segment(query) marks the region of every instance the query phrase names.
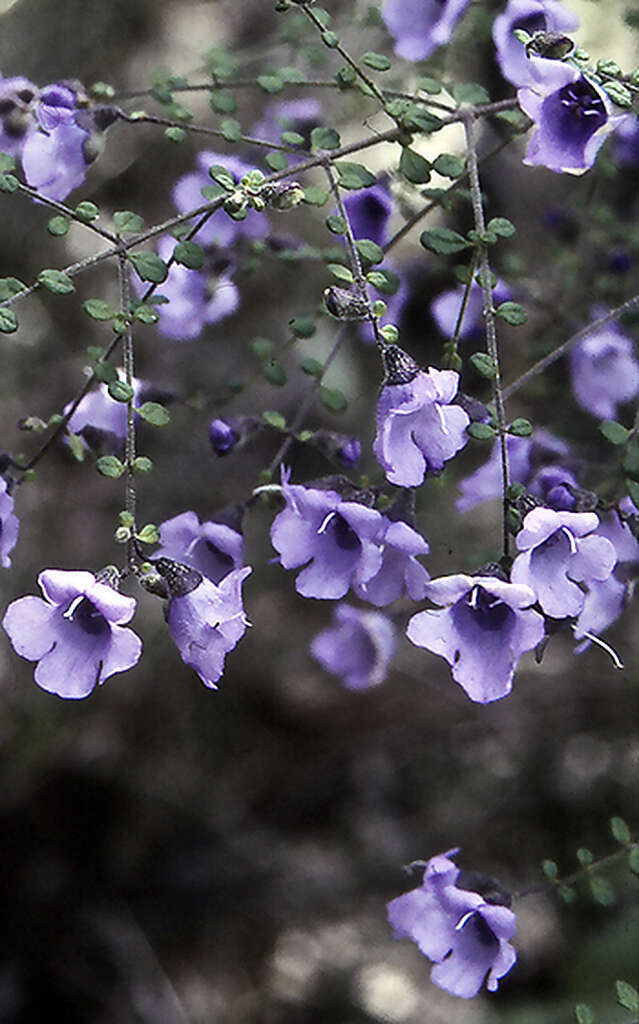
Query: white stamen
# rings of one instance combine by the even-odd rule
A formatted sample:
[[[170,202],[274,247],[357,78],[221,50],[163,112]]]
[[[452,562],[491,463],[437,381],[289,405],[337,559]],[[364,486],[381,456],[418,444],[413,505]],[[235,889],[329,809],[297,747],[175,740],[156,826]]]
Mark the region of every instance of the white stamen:
[[[473,586],[470,593],[470,597],[468,602],[468,606],[473,610],[477,607],[479,587],[477,586]]]
[[[454,929],[460,931],[475,913],[477,911],[474,909],[469,911],[464,915],[462,917],[456,925]]]
[[[440,404],[436,402],[435,405],[435,409],[440,421],[441,431],[446,435],[450,433],[450,432],[446,426],[444,416],[443,410]]]
[[[79,605],[84,599],[84,595],[80,594],[72,601],[67,610],[63,613],[63,617],[71,620],[73,617],[75,611]]]
[[[559,528],[564,532],[567,537],[569,541],[571,554],[573,555],[577,553],[577,546],[576,541],[572,533],[565,525]]]
[[[327,515],[317,531],[317,534],[321,534],[325,533],[328,528],[330,521],[338,514],[334,511],[330,511]]]
[[[612,647],[596,635],[591,633],[588,631],[583,631],[582,635],[578,639],[586,638],[604,650],[610,657],[614,665],[618,669],[624,669],[624,665]],[[576,624],[572,626],[573,632],[576,632],[577,627]]]

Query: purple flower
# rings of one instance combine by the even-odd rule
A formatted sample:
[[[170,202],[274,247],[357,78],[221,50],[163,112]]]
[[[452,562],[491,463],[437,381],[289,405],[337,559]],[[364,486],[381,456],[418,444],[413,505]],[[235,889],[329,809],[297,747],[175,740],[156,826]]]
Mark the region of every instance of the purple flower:
[[[334,610],[335,625],[324,630],[315,636],[311,645],[311,654],[328,672],[341,678],[346,687],[353,690],[363,690],[380,684],[385,681],[396,644],[396,631],[391,621],[382,613],[375,611],[366,611],[341,603]]]
[[[33,106],[38,94],[38,88],[27,79],[21,76],[2,79],[0,76],[0,152],[5,152],[15,157],[20,155],[25,141],[29,134],[35,131],[36,127],[33,116]]]
[[[453,337],[465,290],[465,286],[461,285],[441,293],[432,303],[430,308],[431,314],[442,334],[448,338]],[[473,338],[479,340],[484,338],[483,301],[483,290],[477,282],[473,281],[470,288],[458,338]],[[493,302],[495,306],[512,298],[512,292],[504,282],[498,281],[493,293]]]
[[[209,425],[208,432],[209,440],[214,451],[219,456],[223,456],[229,453],[235,446],[238,442],[239,438],[231,425],[226,421],[217,417]]]
[[[223,674],[225,657],[236,645],[245,632],[247,621],[243,609],[241,589],[243,581],[251,572],[251,567],[235,569],[223,578],[218,585],[195,570],[170,559],[161,558],[154,562],[159,573],[165,578],[169,592],[166,616],[169,631],[185,664],[193,668],[207,687],[217,689],[216,683]]]
[[[89,136],[86,131],[75,124],[62,124],[47,134],[43,132],[34,132],[27,137],[22,153],[22,163],[27,183],[48,198],[60,201],[65,199],[70,192],[82,184],[85,178],[87,164],[84,147],[85,143]]]
[[[97,684],[101,684],[113,674],[127,670],[136,664],[141,655],[142,642],[131,629],[122,628],[133,616],[136,604],[135,599],[124,596],[89,572],[50,569],[39,573],[38,582],[46,600],[33,596],[22,597],[10,604],[3,619],[3,625],[17,653],[25,659],[38,662],[34,676],[36,683],[44,689],[61,697],[76,699],[86,697]]]
[[[522,29],[528,32],[531,36],[538,32],[569,33],[577,29],[579,21],[577,17],[556,0],[509,0],[506,10],[495,18],[493,29],[493,37],[497,52],[497,56],[503,76],[517,87],[523,87],[535,83],[530,68],[530,62],[524,46],[514,34],[514,29]]]
[[[458,388],[459,376],[455,371],[431,368],[423,372],[398,346],[390,346],[384,351],[387,374],[377,405],[377,431],[373,449],[390,482],[399,486],[412,487],[420,485],[428,471],[441,471],[446,461],[453,457],[467,442],[466,428],[470,422],[469,416],[460,406],[451,404]]]
[[[580,513],[557,511],[539,507],[528,513],[516,538],[517,546],[521,553],[515,559],[511,574],[512,581],[532,588],[543,611],[552,618],[578,617],[584,606],[584,590],[577,584],[604,580],[609,577],[617,560],[615,548],[605,537],[591,536],[599,525],[598,515],[591,512]]]
[[[569,64],[532,56],[530,63],[535,85],[518,90],[518,102],[523,111],[535,121],[536,127],[530,140],[524,161],[526,165],[542,165],[557,173],[582,174],[592,166],[598,151],[608,134],[616,129],[625,115],[613,115],[611,102],[603,89]]]
[[[271,529],[271,542],[280,555],[281,565],[288,570],[305,566],[296,578],[296,590],[302,596],[323,599],[341,599],[351,586],[369,582],[382,568],[382,538],[385,528],[384,517],[378,512],[356,501],[344,501],[335,490],[325,490],[289,484],[287,474],[282,475],[282,490],[287,507],[276,516]]]
[[[113,435],[121,441],[126,437],[127,427],[127,404],[112,399],[108,392],[107,385],[101,384],[99,388],[89,391],[81,400],[67,424],[69,430],[75,434],[80,434],[88,427],[98,431]],[[144,382],[134,378],[132,385],[134,392],[134,400],[138,401]],[[66,413],[70,406],[68,404],[63,411]]]
[[[227,269],[216,275],[212,269],[194,270],[175,263],[170,267],[166,281],[161,286],[162,293],[169,301],[155,307],[159,317],[157,328],[165,336],[175,340],[190,341],[198,337],[207,324],[215,324],[235,312],[239,306],[239,293]],[[165,236],[160,239],[157,247],[158,253],[163,260],[168,260],[175,247],[175,239]],[[146,285],[134,277],[134,286],[140,295],[146,289]]]
[[[633,168],[639,164],[639,121],[635,115],[629,115],[622,119],[613,137],[613,150],[615,163]]]
[[[539,499],[544,506],[559,511],[571,511],[575,510],[576,498],[571,488],[578,488],[577,480],[571,472],[558,465],[548,465],[538,470],[530,480],[527,487],[529,494]]]
[[[389,237],[388,225],[394,210],[394,205],[387,184],[382,181],[369,188],[360,190],[347,196],[344,203],[352,229],[353,235],[356,239],[370,239],[380,246],[384,246]]]
[[[191,511],[186,511],[160,524],[160,547],[154,554],[154,558],[163,557],[186,565],[196,570],[218,585],[232,570],[237,570],[242,566],[243,554],[243,538],[241,533],[225,522],[207,521],[200,523],[196,514]]]
[[[455,574],[431,581],[426,588],[427,597],[444,609],[419,612],[410,619],[406,633],[411,642],[445,658],[451,666],[453,679],[462,686],[472,701],[487,703],[501,698],[510,693],[515,666],[521,654],[534,648],[544,636],[544,621],[542,616],[529,607],[535,602],[535,592],[528,586],[505,582],[493,576]]]
[[[14,501],[8,491],[6,480],[0,477],[0,560],[3,567],[7,568],[12,564],[9,554],[15,546],[19,531],[19,521],[13,511],[14,507]]]
[[[420,951],[434,963],[430,980],[447,992],[463,998],[471,998],[477,995],[486,980],[488,991],[497,991],[499,980],[516,964],[516,953],[509,941],[514,935],[516,924],[515,914],[492,894],[488,900],[478,893],[463,887],[464,876],[450,858],[458,853],[458,848],[429,859],[426,865],[421,886],[392,900],[387,906],[388,919],[394,931],[394,938],[408,938],[416,943]],[[498,894],[500,899],[509,899],[504,895]]]
[[[639,367],[634,355],[634,347],[632,339],[621,332],[615,324],[610,323],[576,344],[570,352],[570,372],[572,389],[576,399],[583,408],[599,419],[617,419],[618,405],[634,399],[639,391]],[[596,317],[602,311],[592,311]]]
[[[265,107],[260,118],[253,126],[250,134],[255,138],[279,143],[281,134],[286,131],[294,131],[309,139],[312,129],[320,124],[322,119],[322,106],[318,99],[310,97],[284,101],[271,101]]]
[[[405,590],[413,600],[423,600],[430,577],[428,572],[417,560],[417,556],[429,553],[429,545],[421,535],[404,521],[392,521],[383,516],[385,528],[382,539],[382,561],[379,571],[367,581],[353,585],[353,590],[361,599],[377,606],[384,606],[400,598]]]
[[[238,180],[252,169],[250,165],[233,156],[202,150],[197,156],[198,170],[182,176],[177,182],[173,191],[173,198],[179,213],[185,213],[202,205],[205,201],[201,191],[202,187],[214,185],[208,173],[208,167],[215,165],[223,166]],[[250,209],[245,220],[237,222],[221,210],[215,212],[197,234],[195,241],[204,246],[217,246],[224,249],[234,244],[240,237],[257,238],[264,238],[269,232],[268,222],[264,215]]]
[[[382,16],[389,31],[395,41],[394,50],[396,54],[410,61],[416,61],[428,58],[436,48],[448,43],[455,27],[468,5],[469,0],[384,0],[382,8]]]
[[[511,481],[528,485],[539,467],[558,458],[565,458],[568,454],[567,443],[555,438],[543,429],[538,429],[528,438],[524,438],[508,435],[506,442],[509,459]],[[483,502],[500,497],[502,492],[501,457],[500,443],[496,440],[488,461],[481,466],[471,475],[460,481],[460,496],[456,502],[457,510],[466,511]],[[565,479],[572,483],[574,478],[567,469]]]

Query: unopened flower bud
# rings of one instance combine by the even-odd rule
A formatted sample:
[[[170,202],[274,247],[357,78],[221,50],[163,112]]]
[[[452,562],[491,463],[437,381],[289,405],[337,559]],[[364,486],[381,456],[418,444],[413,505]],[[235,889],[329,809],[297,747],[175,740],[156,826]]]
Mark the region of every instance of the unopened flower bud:
[[[382,353],[385,372],[384,385],[390,386],[409,383],[416,378],[420,371],[419,367],[412,357],[397,345],[389,345]]]
[[[227,421],[220,419],[215,419],[210,423],[208,432],[210,443],[215,453],[219,456],[223,456],[229,453],[237,443],[239,439],[238,435]]]
[[[115,590],[119,590],[120,578],[120,571],[117,566],[110,564],[105,567],[95,574],[96,581],[107,585]]]
[[[165,581],[156,571],[150,571],[139,576],[140,583],[146,591],[162,598],[168,598],[169,592]]]
[[[336,318],[343,320],[360,320],[367,319],[369,315],[369,310],[366,298],[362,295],[351,292],[346,289],[335,286],[331,286],[324,290],[324,302],[329,313]]]
[[[337,459],[345,466],[350,468],[361,458],[361,446],[359,440],[355,437],[324,429],[319,429],[312,436],[312,440],[319,450],[328,456]]]
[[[195,590],[203,582],[204,576],[196,570],[184,564],[165,557],[161,557],[153,562],[157,571],[164,580],[170,597],[183,597]]]
[[[567,56],[574,48],[574,41],[562,33],[554,32],[536,32],[531,39],[526,45],[526,52],[529,57],[531,53],[549,59],[555,59],[560,60]]]

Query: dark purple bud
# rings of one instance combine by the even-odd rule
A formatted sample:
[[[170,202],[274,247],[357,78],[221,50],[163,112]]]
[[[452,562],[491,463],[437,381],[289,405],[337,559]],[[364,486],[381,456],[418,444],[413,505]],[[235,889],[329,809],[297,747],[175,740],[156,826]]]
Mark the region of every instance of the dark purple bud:
[[[214,419],[209,426],[209,439],[214,452],[219,456],[223,456],[229,453],[235,446],[239,439],[238,435],[233,429],[229,423],[222,419]]]
[[[337,453],[337,457],[346,467],[351,467],[357,463],[361,456],[361,445],[358,439],[353,436]]]

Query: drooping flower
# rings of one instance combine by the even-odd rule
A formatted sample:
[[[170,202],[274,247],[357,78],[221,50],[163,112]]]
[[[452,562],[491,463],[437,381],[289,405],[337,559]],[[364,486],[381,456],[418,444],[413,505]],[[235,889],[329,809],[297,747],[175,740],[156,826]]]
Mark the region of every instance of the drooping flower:
[[[326,490],[290,484],[288,474],[282,473],[282,492],[286,502],[286,508],[276,516],[271,529],[271,542],[280,555],[280,563],[286,570],[305,566],[296,578],[296,590],[302,596],[323,599],[339,599],[345,596],[350,587],[358,583],[365,583],[378,573],[382,564],[382,538],[385,526],[381,513],[357,501],[343,499],[336,490]]]
[[[394,931],[394,938],[408,938],[417,944],[420,951],[434,963],[430,980],[447,992],[463,998],[474,998],[485,983],[489,991],[496,991],[500,979],[511,970],[517,959],[516,953],[509,941],[515,933],[516,923],[515,914],[508,908],[509,896],[491,880],[469,875],[466,880],[451,858],[460,851],[454,848],[426,862],[422,885],[390,901],[387,906],[388,919]],[[483,895],[466,887],[474,883],[477,888],[490,887],[490,891]]]
[[[465,291],[465,287],[461,285],[455,288],[445,291],[435,298],[430,307],[431,313],[440,331],[448,338],[453,337]],[[483,291],[479,284],[474,280],[471,285],[458,337],[462,339],[482,340],[485,335],[483,315]],[[493,291],[493,306],[512,299],[512,291],[503,281],[498,281]]]
[[[8,491],[7,484],[4,478],[0,477],[0,561],[3,567],[8,568],[11,564],[10,553],[13,549],[17,541],[19,530],[19,522],[17,517],[14,513],[14,501]]]
[[[508,435],[506,441],[509,460],[511,482],[521,483],[528,487],[540,468],[559,459],[565,459],[569,453],[568,445],[541,428],[533,432],[532,436],[527,438]],[[495,499],[502,495],[501,453],[499,441],[495,441],[489,459],[472,474],[460,481],[460,496],[456,502],[457,510],[466,511],[485,501]],[[572,483],[574,479],[570,471],[566,470],[564,479]]]
[[[363,690],[380,684],[385,680],[396,645],[396,631],[390,619],[381,612],[358,609],[346,604],[338,604],[334,610],[335,625],[322,631],[314,637],[311,646],[312,655],[328,672],[341,678],[346,687],[353,690]]]
[[[388,186],[385,181],[380,181],[371,187],[359,190],[348,195],[344,201],[345,206],[353,234],[355,239],[369,239],[383,247],[389,238],[389,222],[394,210],[394,205]]]
[[[632,339],[623,333],[613,322],[575,344],[570,352],[570,373],[573,392],[579,404],[594,416],[603,419],[616,419],[619,405],[631,400],[639,393],[639,365],[634,355],[634,347]],[[596,309],[593,314],[596,318],[602,312]]]
[[[64,698],[77,699],[85,697],[98,685],[114,674],[132,668],[140,658],[142,647],[141,639],[131,630],[122,626],[133,617],[136,604],[134,599],[121,594],[90,572],[49,569],[39,573],[38,582],[45,598],[30,596],[20,598],[10,604],[3,619],[3,625],[17,653],[25,659],[37,662],[34,677],[37,684],[47,691]]]
[[[225,167],[237,181],[252,169],[250,165],[231,155],[217,153],[210,151],[201,151],[196,159],[198,169],[183,176],[177,182],[173,191],[173,199],[179,213],[185,213],[202,205],[205,201],[201,188],[214,184],[208,173],[209,166],[217,165]],[[235,220],[220,210],[215,212],[198,232],[195,241],[204,246],[216,246],[222,249],[230,248],[240,237],[253,238],[263,238],[269,233],[268,220],[264,215],[253,210],[249,210],[246,218],[240,222]]]
[[[247,620],[243,609],[241,588],[244,580],[251,572],[250,566],[232,570],[217,585],[198,571],[171,559],[161,558],[153,561],[157,571],[166,581],[169,597],[166,612],[167,625],[184,663],[193,668],[207,687],[217,689],[216,684],[223,674],[226,655],[234,649],[246,630]]]
[[[69,430],[75,434],[81,434],[88,428],[101,433],[110,434],[121,441],[125,438],[127,430],[127,408],[126,403],[114,400],[109,394],[107,385],[102,384],[97,388],[90,391],[82,398],[67,424]],[[142,390],[146,385],[140,379],[133,379],[134,401],[138,402]],[[64,412],[66,413],[70,406],[66,406]]]
[[[448,43],[457,24],[468,5],[469,0],[384,0],[382,7],[382,16],[389,31],[395,41],[394,50],[396,54],[410,61],[417,61],[427,58],[437,48]]]
[[[417,560],[418,556],[428,554],[429,546],[425,539],[409,524],[401,520],[391,521],[387,516],[383,516],[384,530],[381,540],[382,544],[382,561],[378,572],[368,580],[354,584],[353,589],[357,596],[379,607],[387,605],[400,598],[406,591],[412,600],[423,600],[430,577],[426,569]]]
[[[503,76],[518,88],[532,84],[534,80],[530,68],[530,62],[524,46],[514,34],[514,29],[523,29],[532,36],[537,32],[570,33],[578,27],[578,18],[556,0],[510,0],[504,12],[496,17],[493,26],[493,38],[496,48],[498,60]]]
[[[592,166],[599,150],[608,135],[617,128],[625,115],[613,115],[611,102],[606,92],[597,84],[569,64],[531,56],[531,72],[535,85],[518,90],[517,96],[520,107],[536,123],[524,160],[526,165],[540,165],[558,173],[582,174]]]
[[[540,605],[545,613],[554,618],[576,617],[584,607],[585,592],[580,583],[588,585],[593,581],[603,581],[609,577],[617,560],[614,546],[605,537],[593,536],[599,525],[599,517],[593,512],[567,512],[538,507],[527,514],[515,541],[521,553],[515,559],[511,574],[512,581],[532,588]]]
[[[200,523],[197,515],[192,511],[186,511],[160,524],[160,546],[153,555],[154,559],[160,557],[176,561],[197,570],[217,585],[232,571],[241,568],[243,557],[243,538],[239,528],[239,516],[235,518],[233,526],[230,521],[207,521]]]
[[[404,487],[420,486],[427,471],[437,472],[443,469],[444,463],[455,455],[467,442],[466,428],[470,422],[468,414],[458,405],[451,404],[457,391],[460,376],[454,371],[431,368],[423,372],[407,354],[393,344],[384,350],[386,377],[377,405],[377,430],[373,450],[391,483]]]
[[[544,635],[544,618],[531,608],[537,598],[530,586],[506,582],[494,576],[454,574],[431,581],[426,588],[426,596],[443,609],[419,612],[410,619],[406,633],[411,642],[445,658],[451,666],[453,679],[462,686],[472,701],[488,703],[506,696],[511,690],[515,666],[521,654],[536,647]]]
[[[217,455],[223,456],[229,453],[237,444],[239,439],[237,434],[229,422],[220,418],[216,418],[209,423],[208,434],[209,440],[213,449]]]

